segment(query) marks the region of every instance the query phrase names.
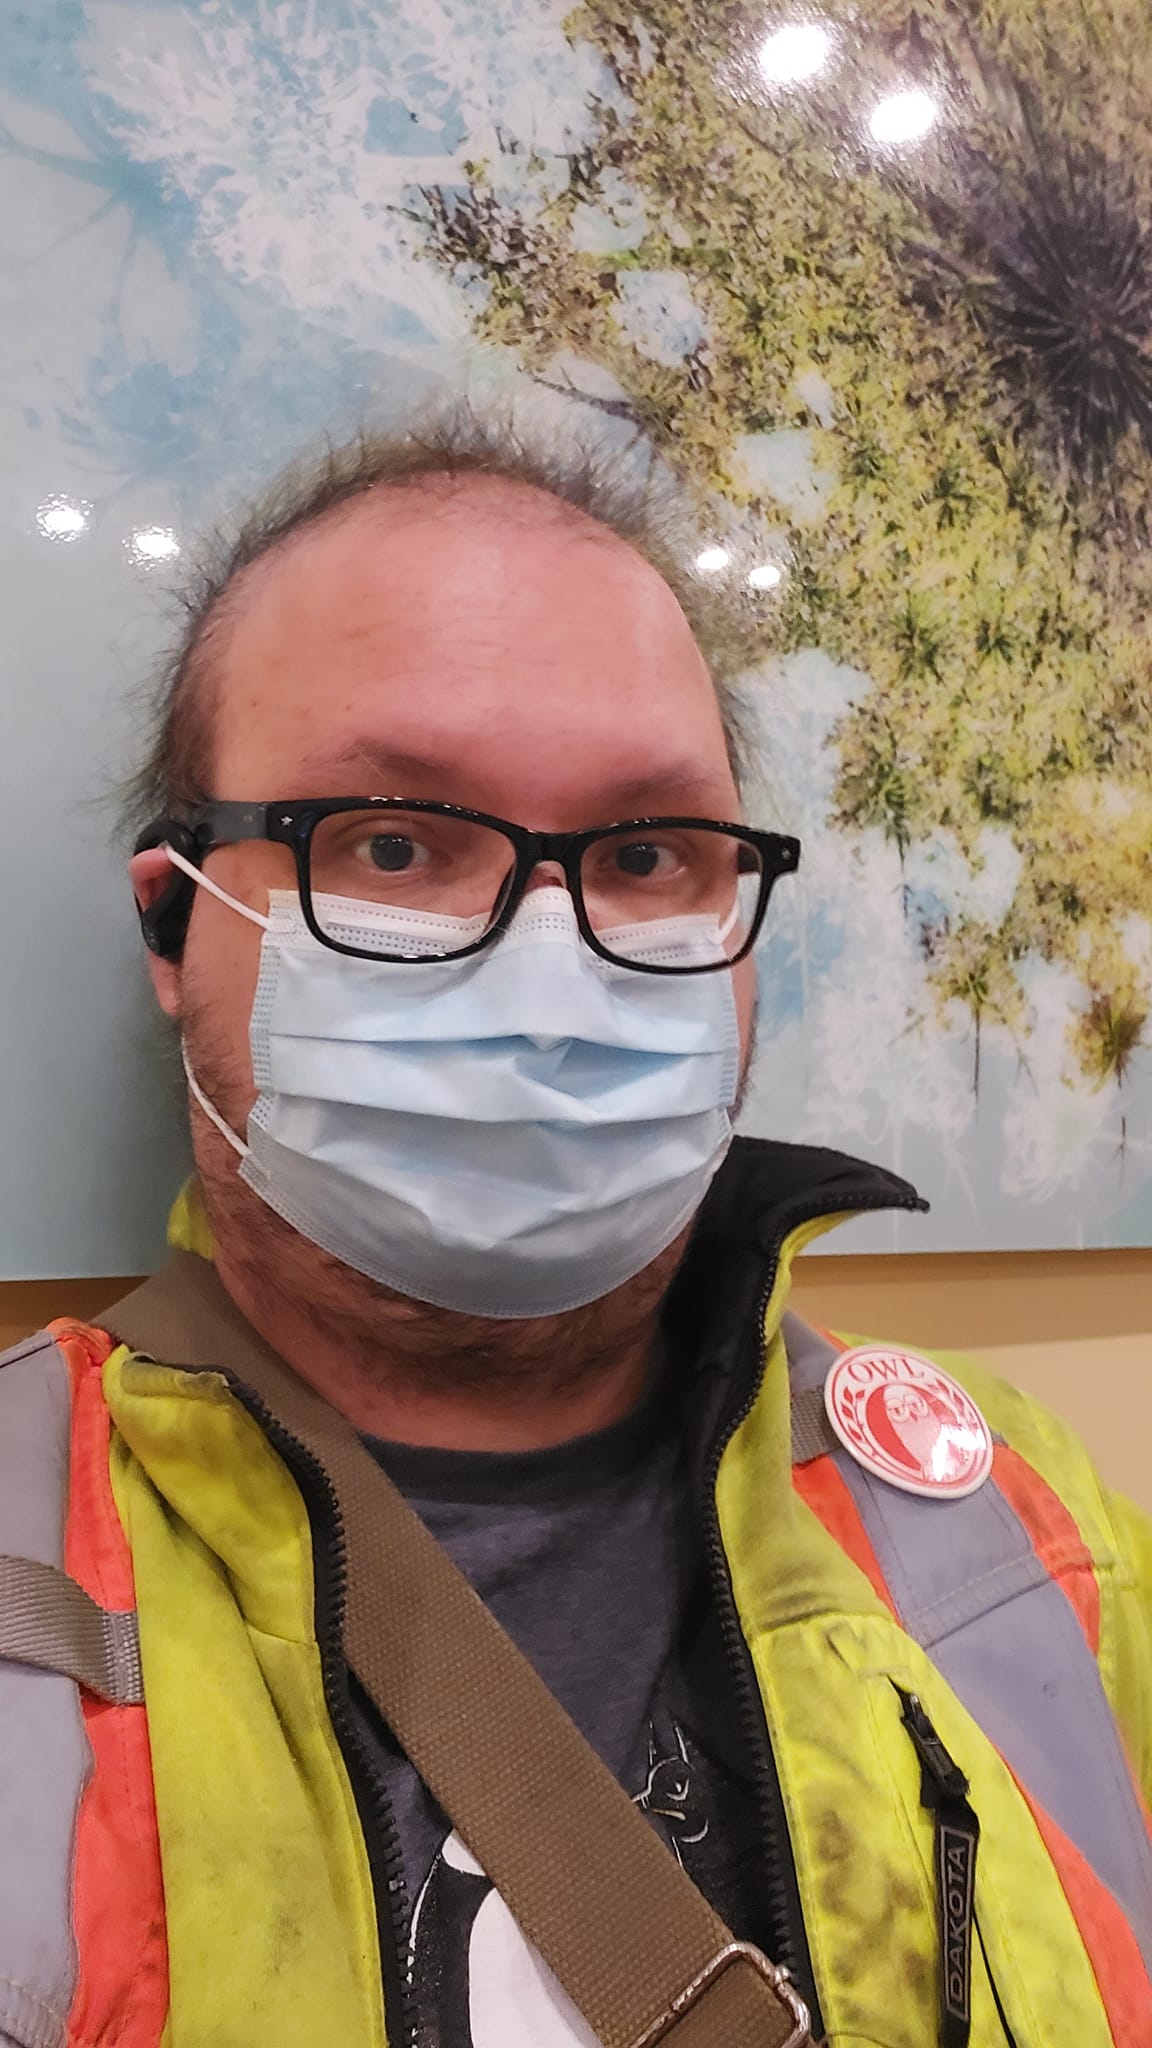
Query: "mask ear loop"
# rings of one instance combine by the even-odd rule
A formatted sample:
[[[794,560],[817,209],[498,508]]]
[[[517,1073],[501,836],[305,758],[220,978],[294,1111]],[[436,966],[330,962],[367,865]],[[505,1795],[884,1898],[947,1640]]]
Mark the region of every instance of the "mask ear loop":
[[[242,1159],[248,1158],[249,1148],[232,1130],[201,1088],[193,1071],[186,1047],[182,1040],[181,1045],[181,1058],[186,1081],[191,1095],[205,1116],[238,1155]]]
[[[162,848],[170,863],[189,877],[192,881],[249,921],[266,931],[272,929],[272,922],[269,917],[244,904],[228,893],[168,843],[164,842]]]
[[[271,919],[237,900],[203,873],[168,843],[164,842],[163,849],[170,863],[189,877],[197,886],[205,889],[223,903],[263,930],[271,929]],[[181,1059],[186,1080],[191,1096],[206,1117],[242,1160],[248,1157],[249,1148],[230,1127],[203,1091],[193,1071],[186,1047],[181,1041]]]

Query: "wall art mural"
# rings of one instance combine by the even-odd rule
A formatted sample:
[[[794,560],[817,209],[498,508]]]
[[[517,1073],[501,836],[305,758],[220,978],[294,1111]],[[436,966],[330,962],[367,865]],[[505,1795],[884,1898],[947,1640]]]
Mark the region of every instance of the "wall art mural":
[[[35,12],[0,4],[0,291],[4,299],[2,582],[12,632],[5,660],[4,830],[18,853],[38,842],[46,895],[20,891],[0,913],[8,986],[0,1036],[16,1146],[0,1156],[0,1255],[11,1272],[131,1270],[152,1253],[179,1158],[173,1086],[150,1041],[106,820],[87,800],[123,759],[134,716],[126,692],[166,633],[162,601],[197,528],[318,432],[391,419],[440,386],[529,395],[536,410],[673,472],[701,508],[696,574],[730,594],[752,753],[751,813],[804,837],[804,875],[777,897],[761,960],[762,1022],[747,1128],[862,1151],[912,1175],[934,1202],[929,1223],[858,1225],[837,1249],[1127,1245],[1152,1243],[1152,49],[1145,0],[937,0],[754,6],[746,0],[208,0],[45,0]],[[98,1161],[115,1169],[115,1194],[92,1201]],[[60,1153],[89,1162],[62,1194]]]

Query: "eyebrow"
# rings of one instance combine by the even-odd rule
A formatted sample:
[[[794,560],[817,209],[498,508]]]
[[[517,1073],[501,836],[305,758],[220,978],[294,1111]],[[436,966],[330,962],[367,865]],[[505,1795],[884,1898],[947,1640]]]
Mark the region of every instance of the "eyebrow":
[[[604,797],[616,811],[628,810],[640,814],[647,808],[672,802],[704,802],[713,792],[713,785],[706,781],[694,767],[687,765],[670,766],[668,770],[638,779],[606,785],[603,791]]]
[[[406,784],[421,786],[442,777],[446,782],[460,774],[461,763],[390,750],[374,737],[343,747],[336,753],[315,758],[305,765],[304,778],[310,773],[327,778],[345,772],[365,771],[385,787],[381,790],[364,790],[364,794],[387,794],[401,797],[413,793]],[[604,816],[642,815],[646,810],[677,802],[708,802],[714,786],[691,761],[678,760],[643,775],[599,786],[594,801],[604,808]]]
[[[375,780],[396,785],[387,794],[407,794],[400,786],[407,778],[417,781],[452,772],[445,762],[387,748],[374,737],[348,743],[335,752],[314,757],[305,764],[305,772],[327,777],[346,772],[365,771]]]

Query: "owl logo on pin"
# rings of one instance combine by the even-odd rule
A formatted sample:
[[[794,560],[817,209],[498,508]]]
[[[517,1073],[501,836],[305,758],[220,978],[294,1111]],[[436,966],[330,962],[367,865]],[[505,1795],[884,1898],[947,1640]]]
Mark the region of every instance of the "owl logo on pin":
[[[991,1432],[979,1408],[958,1382],[927,1359],[910,1352],[879,1347],[855,1347],[838,1357],[825,1382],[825,1405],[831,1425],[842,1445],[862,1468],[901,1490],[932,1498],[961,1498],[978,1490],[992,1469],[993,1443]]]

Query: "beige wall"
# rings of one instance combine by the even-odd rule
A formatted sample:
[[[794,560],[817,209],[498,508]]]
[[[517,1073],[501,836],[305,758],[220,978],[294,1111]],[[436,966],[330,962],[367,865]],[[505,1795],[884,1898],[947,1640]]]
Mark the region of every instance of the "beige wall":
[[[899,1340],[910,1345],[975,1351],[1006,1377],[1044,1399],[1080,1431],[1108,1481],[1130,1493],[1152,1512],[1152,1250],[1114,1252],[880,1256],[809,1256],[797,1267],[795,1305],[808,1319],[845,1332]],[[0,1284],[0,1349],[51,1317],[68,1313],[89,1318],[127,1289],[127,1279]]]

